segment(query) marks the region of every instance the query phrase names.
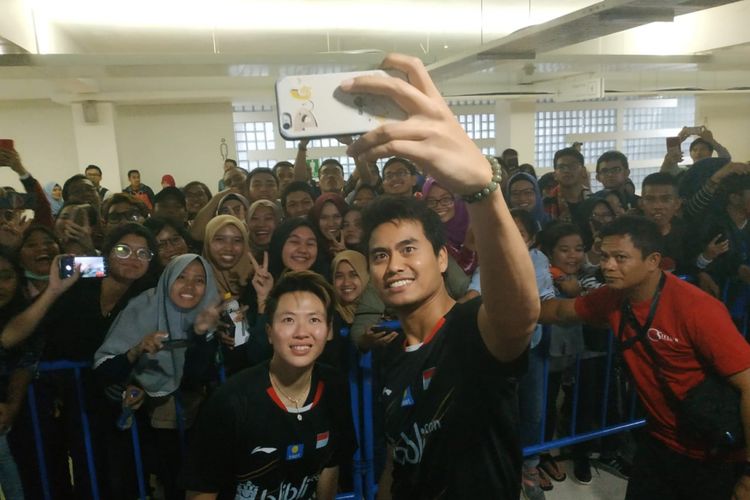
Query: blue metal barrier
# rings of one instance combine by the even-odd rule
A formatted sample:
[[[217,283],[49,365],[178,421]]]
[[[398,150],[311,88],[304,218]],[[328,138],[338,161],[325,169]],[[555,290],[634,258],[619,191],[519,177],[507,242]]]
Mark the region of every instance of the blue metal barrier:
[[[377,491],[377,479],[375,475],[375,443],[373,413],[374,394],[372,354],[359,354],[353,345],[350,357],[349,383],[355,429],[360,448],[355,452],[353,474],[354,492],[337,495],[337,499],[374,499]],[[623,432],[643,426],[646,420],[635,418],[635,390],[630,397],[629,420],[612,425],[607,425],[608,404],[611,397],[610,390],[614,343],[611,337],[608,343],[601,413],[598,418],[601,429],[577,434],[578,405],[580,388],[576,385],[573,396],[573,409],[569,436],[545,442],[545,426],[549,371],[548,360],[544,359],[544,367],[541,435],[538,443],[524,448],[523,452],[526,456]],[[39,369],[44,372],[60,370],[73,370],[88,465],[91,491],[94,498],[100,498],[96,480],[92,441],[88,416],[85,411],[81,371],[89,367],[88,363],[60,362],[41,363]],[[52,500],[49,484],[48,470],[44,454],[43,437],[40,430],[34,385],[29,387],[29,407],[34,429],[35,443],[45,500]],[[147,494],[146,483],[137,425],[134,417],[130,431],[140,498],[145,499]],[[580,379],[580,357],[576,362],[576,380]],[[398,329],[398,324],[389,323],[386,327],[390,329]],[[341,336],[349,336],[348,330],[343,330]],[[178,416],[182,413],[178,405]]]

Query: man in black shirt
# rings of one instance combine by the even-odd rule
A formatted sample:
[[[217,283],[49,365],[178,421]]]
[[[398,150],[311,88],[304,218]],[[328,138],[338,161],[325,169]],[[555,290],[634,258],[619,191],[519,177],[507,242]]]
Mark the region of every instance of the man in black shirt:
[[[468,206],[480,261],[483,298],[459,305],[447,293],[441,274],[446,270],[448,258],[440,219],[420,201],[412,198],[385,197],[372,203],[363,214],[371,280],[382,300],[397,313],[405,335],[387,347],[382,392],[389,457],[380,483],[379,498],[466,498],[519,499],[522,456],[518,440],[515,386],[510,377],[523,373],[527,348],[540,308],[531,259],[499,190],[500,167],[494,158],[489,163],[461,128],[418,59],[393,54],[385,59],[383,67],[403,71],[408,79],[369,76],[342,83],[342,91],[381,94],[393,98],[410,116],[405,122],[384,126],[364,135],[350,147],[348,153],[361,161],[371,162],[382,156],[401,156],[411,160],[446,189],[470,202]]]

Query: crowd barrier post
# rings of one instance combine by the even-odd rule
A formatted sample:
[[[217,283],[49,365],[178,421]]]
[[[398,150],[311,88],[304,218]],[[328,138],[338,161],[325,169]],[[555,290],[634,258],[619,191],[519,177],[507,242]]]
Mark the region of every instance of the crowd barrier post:
[[[146,495],[145,478],[141,452],[139,435],[138,432],[138,428],[135,416],[133,414],[131,428],[130,427],[134,459],[136,473],[140,500],[146,500],[147,496]]]
[[[375,496],[377,486],[375,481],[374,460],[374,437],[373,414],[373,394],[372,371],[372,353],[368,352],[360,356],[360,368],[362,372],[363,418],[364,435],[365,471],[365,500],[373,500]]]
[[[83,386],[81,378],[81,365],[73,367],[77,396],[79,404],[79,410],[84,438],[84,442],[92,496],[96,500],[100,498],[97,480],[97,475],[93,453],[93,447],[88,416],[86,410]]]
[[[359,384],[358,376],[359,376],[357,353],[356,347],[351,342],[348,354],[349,364],[348,377],[348,381],[353,422],[358,445],[353,458],[353,487],[356,498],[362,498],[362,484],[365,467],[362,457],[362,452],[361,447],[362,437],[360,403]],[[344,338],[348,338],[350,333],[350,329],[345,327],[340,330],[340,335]]]
[[[36,399],[34,384],[32,382],[27,389],[28,405],[32,423],[33,432],[35,440],[35,446],[44,499],[45,500],[52,500],[49,484],[49,480],[42,436]]]

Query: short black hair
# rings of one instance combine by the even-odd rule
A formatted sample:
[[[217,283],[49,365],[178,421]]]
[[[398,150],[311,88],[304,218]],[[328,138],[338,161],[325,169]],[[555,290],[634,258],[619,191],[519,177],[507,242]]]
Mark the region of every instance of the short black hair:
[[[140,177],[140,173],[139,170],[135,169],[132,169],[127,172],[128,179],[129,178],[130,178],[132,174],[133,174],[137,173]]]
[[[556,168],[557,162],[560,157],[569,156],[574,157],[581,165],[581,166],[585,165],[584,157],[581,152],[576,149],[572,147],[568,147],[557,151],[554,156],[553,163],[553,167]]]
[[[182,188],[182,192],[185,193],[189,189],[195,186],[200,187],[209,200],[213,197],[211,191],[206,184],[199,181],[191,181]]]
[[[248,172],[245,181],[246,190],[249,192],[249,189],[253,176],[260,174],[267,174],[271,176],[274,180],[278,189],[279,181],[277,176],[274,171],[270,168],[264,167],[258,167]]]
[[[277,172],[278,172],[279,169],[283,167],[287,167],[294,168],[294,166],[291,162],[287,161],[283,160],[285,161],[280,161],[275,164],[272,168],[273,173],[278,176]]]
[[[67,201],[69,202],[64,202],[60,210],[60,213],[66,208],[70,206],[77,207],[84,210],[87,217],[88,222],[89,226],[98,226],[101,216],[100,212],[94,207],[89,204],[74,203]]]
[[[395,163],[401,163],[405,165],[411,175],[417,175],[417,170],[415,165],[409,160],[405,158],[401,157],[392,157],[387,161],[382,168],[382,174],[384,178],[385,174],[388,167]]]
[[[511,155],[515,155],[518,156],[518,151],[512,148],[506,148],[501,154],[502,157]]]
[[[654,253],[658,253],[662,254],[664,245],[663,238],[658,225],[653,221],[641,216],[631,215],[623,215],[603,227],[600,232],[600,236],[602,239],[609,236],[629,236],[635,248],[640,249],[643,259]]]
[[[124,237],[131,234],[142,237],[146,240],[148,248],[152,253],[154,257],[150,262],[147,274],[154,274],[158,266],[158,246],[156,242],[155,237],[152,232],[141,224],[131,222],[118,226],[106,235],[102,247],[102,255],[107,258],[116,244]]]
[[[573,235],[579,235],[583,242],[583,234],[581,229],[577,224],[555,221],[547,226],[538,234],[538,242],[543,252],[551,259],[554,248],[560,239]]]
[[[343,177],[345,172],[343,167],[341,163],[337,160],[333,158],[329,158],[329,159],[324,160],[320,165],[318,172],[324,167],[328,165],[336,165],[341,172]]]
[[[628,160],[626,155],[619,151],[611,150],[604,153],[597,159],[596,168],[596,172],[598,175],[599,171],[600,165],[605,162],[614,161],[620,161],[623,166],[626,170],[629,170],[629,165]]]
[[[273,317],[278,307],[281,297],[286,294],[297,292],[308,292],[313,294],[323,303],[326,313],[326,322],[328,326],[332,326],[335,304],[334,291],[331,285],[319,274],[311,271],[299,271],[295,272],[287,272],[281,278],[272,288],[266,300],[266,313],[269,319],[269,323],[273,323]]]
[[[519,220],[526,230],[530,237],[533,242],[538,231],[538,226],[534,218],[531,213],[523,209],[520,208],[510,209],[510,213],[513,219]]]
[[[711,153],[713,153],[715,149],[713,145],[704,139],[699,137],[692,141],[690,145],[689,150],[692,151],[694,147],[700,145],[704,145],[708,148]]]
[[[671,174],[664,172],[657,172],[649,175],[645,177],[642,183],[642,192],[648,186],[672,186],[677,193],[679,184],[677,177]]]
[[[302,191],[308,193],[313,201],[314,201],[316,197],[313,188],[307,182],[303,181],[293,181],[284,189],[281,195],[281,205],[284,212],[286,212],[286,203],[288,195],[294,192]]]
[[[376,198],[363,209],[363,241],[369,249],[369,244],[372,233],[376,228],[385,223],[399,221],[416,221],[421,223],[425,237],[430,241],[436,256],[446,244],[446,239],[443,226],[439,216],[422,201],[412,197],[401,197],[384,195]]]
[[[167,199],[171,198],[176,200],[180,203],[183,208],[186,208],[186,199],[184,193],[178,188],[171,186],[167,186],[161,190],[155,195],[154,200],[154,204],[159,203]]]
[[[232,164],[233,164],[234,167],[237,167],[237,163],[234,159],[228,158],[227,157],[224,161],[225,163],[228,162]]]
[[[557,183],[553,172],[547,172],[540,177],[538,181],[538,186],[539,184],[540,191],[554,187]]]
[[[102,218],[106,223],[108,220],[108,212],[112,205],[122,203],[127,203],[136,208],[144,219],[149,217],[150,211],[143,201],[135,197],[123,192],[113,194],[103,202],[101,209]]]
[[[65,181],[62,187],[62,192],[63,200],[67,200],[71,184],[72,184],[78,181],[82,181],[91,182],[85,175],[81,174],[75,174],[69,178]]]
[[[191,250],[196,248],[195,241],[191,238],[185,226],[174,220],[162,217],[151,217],[144,222],[143,226],[147,228],[155,238],[165,227],[174,229],[183,239]]]
[[[97,165],[91,164],[86,167],[84,172],[86,172],[90,170],[94,170],[98,171],[99,175],[102,175],[102,173],[101,169]]]

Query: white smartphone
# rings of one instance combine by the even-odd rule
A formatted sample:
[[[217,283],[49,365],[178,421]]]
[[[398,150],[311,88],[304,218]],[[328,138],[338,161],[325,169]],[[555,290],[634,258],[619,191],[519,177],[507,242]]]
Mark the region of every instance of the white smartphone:
[[[403,78],[403,74],[396,72],[388,72],[381,70],[370,71],[288,76],[276,82],[276,106],[281,136],[288,140],[328,137],[362,134],[386,123],[405,120],[408,116],[390,97],[366,94],[350,94],[340,90],[339,85],[345,80],[365,75],[377,75],[399,77]]]

